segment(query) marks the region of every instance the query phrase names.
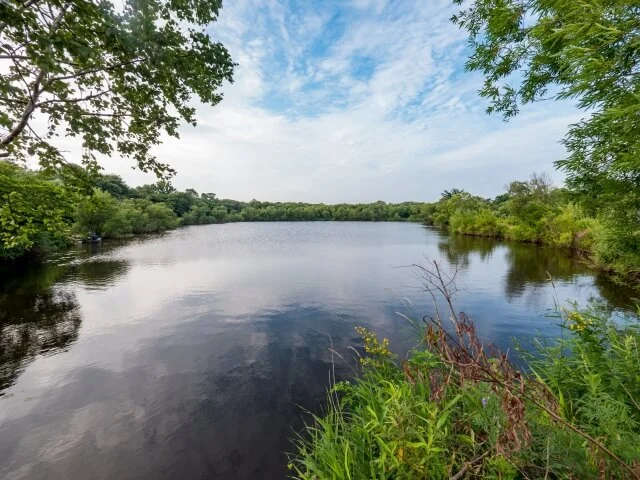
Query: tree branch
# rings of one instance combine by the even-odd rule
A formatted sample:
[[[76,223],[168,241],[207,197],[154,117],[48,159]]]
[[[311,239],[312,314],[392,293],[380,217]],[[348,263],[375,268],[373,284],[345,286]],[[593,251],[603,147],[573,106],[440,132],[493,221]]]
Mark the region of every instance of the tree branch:
[[[4,60],[8,59],[15,60],[28,60],[29,58],[28,56],[20,55],[0,55],[0,60]]]
[[[45,76],[45,70],[41,68],[34,81],[33,86],[29,91],[30,95],[30,100],[24,110],[18,122],[10,132],[0,139],[0,145],[5,146],[12,142],[16,137],[22,133],[29,120],[34,110],[38,107],[37,100],[43,91],[40,87]],[[50,28],[48,33],[51,33],[58,28],[71,4],[71,2],[66,2],[61,8]],[[22,8],[27,8],[33,4],[37,0],[27,0]],[[0,24],[0,35],[4,27]]]
[[[25,10],[29,8],[39,0],[28,0],[23,3],[23,4],[19,11]],[[8,22],[0,22],[0,36],[8,24],[6,23]]]
[[[86,75],[94,73],[106,72],[145,61],[148,59],[145,56],[144,58],[140,58],[129,61],[103,67],[97,67],[81,70],[72,74],[64,76],[58,77],[54,77],[48,80],[47,84],[51,83],[55,81],[61,81],[73,79]]]
[[[471,466],[479,462],[492,451],[488,450],[483,453],[483,454],[472,460],[464,463],[464,464],[460,471],[451,477],[450,480],[458,480],[462,479]]]
[[[41,93],[40,86],[42,80],[44,76],[44,70],[41,70],[35,80],[31,93],[31,98],[23,112],[19,121],[9,133],[0,139],[0,145],[6,146],[13,141],[24,129],[28,122],[30,117],[37,105],[35,101]]]
[[[113,90],[110,89],[103,91],[88,95],[89,96],[70,99],[58,99],[60,98],[46,100],[42,102],[35,104],[35,108],[37,108],[54,103],[79,103],[97,98],[101,96],[111,92]]]

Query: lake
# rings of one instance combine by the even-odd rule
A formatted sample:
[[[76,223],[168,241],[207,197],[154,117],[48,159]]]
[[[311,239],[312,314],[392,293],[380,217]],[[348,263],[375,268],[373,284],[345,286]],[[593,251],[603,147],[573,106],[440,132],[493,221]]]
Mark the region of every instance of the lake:
[[[390,338],[395,351],[402,354],[416,342],[413,327],[398,313],[419,319],[434,312],[412,264],[434,259],[459,270],[456,306],[475,319],[481,337],[506,349],[514,337],[526,346],[534,336],[558,335],[557,319],[549,316],[555,298],[585,303],[591,298],[603,299],[614,313],[624,311],[632,295],[589,270],[563,250],[470,237],[449,236],[433,228],[408,223],[302,222],[298,223],[246,223],[189,227],[156,236],[94,246],[79,246],[50,258],[45,264],[15,267],[0,277],[0,479],[280,479],[286,477],[286,452],[292,450],[289,440],[301,428],[305,410],[316,411],[321,406],[332,368],[340,379],[349,376],[355,351],[362,346],[353,328],[362,325]]]

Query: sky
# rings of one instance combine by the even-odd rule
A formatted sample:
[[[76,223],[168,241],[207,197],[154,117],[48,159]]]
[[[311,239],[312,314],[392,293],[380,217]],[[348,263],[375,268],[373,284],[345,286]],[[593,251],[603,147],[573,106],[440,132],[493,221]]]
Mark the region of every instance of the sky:
[[[483,196],[496,196],[510,180],[527,178],[533,172],[548,172],[557,184],[562,182],[562,174],[554,170],[552,162],[565,156],[560,141],[570,124],[581,118],[571,104],[546,101],[525,107],[517,118],[505,124],[500,116],[486,115],[487,101],[476,94],[483,83],[481,74],[465,72],[464,65],[469,53],[465,34],[449,21],[456,8],[450,0],[226,0],[219,19],[208,29],[212,37],[223,42],[238,65],[232,85],[224,85],[224,100],[217,106],[198,105],[198,127],[182,127],[180,140],[170,139],[155,151],[159,159],[172,165],[178,172],[172,183],[179,189],[190,188],[240,200],[325,202],[416,201],[436,200],[444,189],[461,188]],[[120,174],[133,185],[153,182],[155,177],[131,170],[129,161],[111,159],[105,162],[105,170]]]

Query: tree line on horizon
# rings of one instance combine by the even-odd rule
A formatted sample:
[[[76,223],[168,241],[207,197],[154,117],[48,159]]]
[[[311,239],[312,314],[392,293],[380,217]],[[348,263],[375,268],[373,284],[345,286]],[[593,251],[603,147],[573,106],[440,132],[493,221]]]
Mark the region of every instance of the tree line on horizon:
[[[179,191],[166,180],[131,188],[120,176],[109,174],[92,174],[80,166],[67,167],[66,174],[27,170],[7,162],[0,162],[0,195],[8,200],[0,209],[0,258],[13,258],[46,251],[66,245],[72,239],[95,234],[105,239],[124,238],[138,234],[158,232],[181,226],[239,222],[282,221],[374,221],[417,222],[438,226],[455,234],[474,235],[564,247],[583,254],[596,266],[613,272],[622,279],[635,279],[640,271],[640,262],[633,251],[628,251],[615,230],[578,202],[574,191],[554,186],[548,176],[533,174],[528,180],[511,182],[503,193],[493,198],[484,198],[456,188],[445,190],[437,202],[422,202],[335,204],[291,202],[240,201],[220,198],[214,193],[199,193],[192,189]]]

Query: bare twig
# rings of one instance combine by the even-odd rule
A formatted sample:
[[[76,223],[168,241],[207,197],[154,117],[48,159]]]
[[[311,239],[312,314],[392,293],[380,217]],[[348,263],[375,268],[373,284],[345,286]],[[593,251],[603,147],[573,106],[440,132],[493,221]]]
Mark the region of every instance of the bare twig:
[[[488,450],[481,455],[470,461],[465,462],[461,470],[454,475],[450,477],[450,480],[460,480],[473,465],[479,462],[491,452]]]

